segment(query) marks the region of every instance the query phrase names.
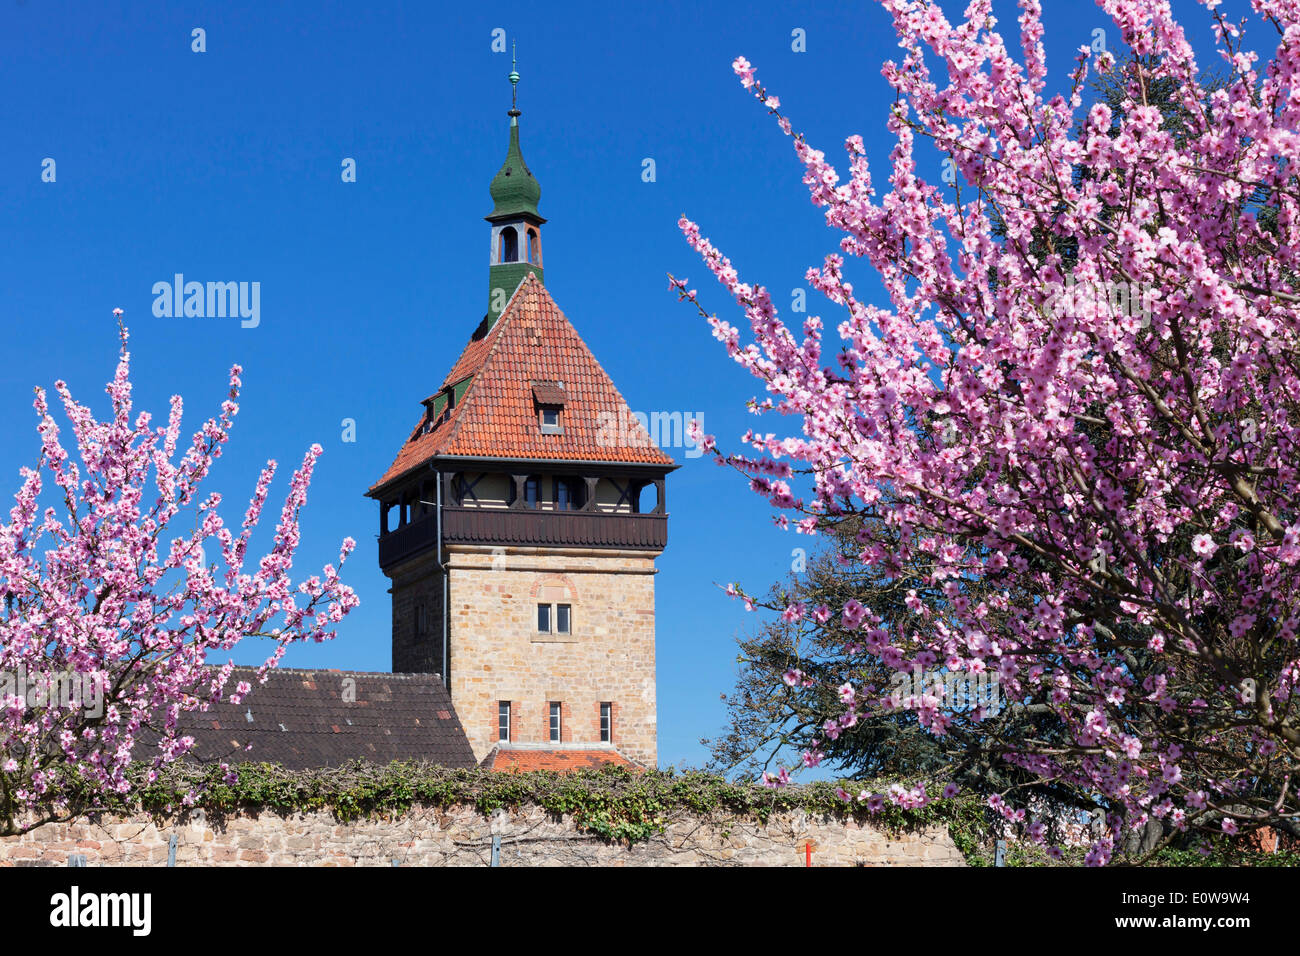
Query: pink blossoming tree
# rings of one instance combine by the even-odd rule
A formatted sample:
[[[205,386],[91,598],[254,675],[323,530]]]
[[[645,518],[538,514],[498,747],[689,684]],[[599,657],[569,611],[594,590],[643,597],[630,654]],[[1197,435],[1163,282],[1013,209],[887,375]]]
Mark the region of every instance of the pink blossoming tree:
[[[41,448],[38,467],[22,469],[23,485],[0,533],[0,672],[6,679],[0,702],[0,832],[15,833],[95,807],[139,782],[131,761],[145,755],[147,780],[194,743],[179,732],[179,716],[224,696],[236,701],[251,690],[247,681],[228,688],[231,666],[207,667],[208,653],[229,650],[246,637],[267,637],[276,645],[258,673],[274,668],[291,642],[333,638],[332,627],[359,602],[333,565],[295,585],[288,576],[299,541],[299,517],[320,447],[314,444],[293,476],[269,554],[250,560],[249,542],[265,506],[276,463],[267,462],[238,529],[229,529],[218,514],[219,494],[200,495],[200,486],[219,457],[237,411],[240,367],[231,368],[229,397],[218,416],[205,422],[178,457],[183,401],[174,395],[166,426],[153,427],[148,413],[133,415],[126,328],[116,374],[107,387],[113,415],[102,423],[59,382],[55,386],[75,438],[80,464],[66,450],[42,389],[35,389]],[[339,565],[356,545],[350,537],[343,542]]]
[[[906,55],[882,69],[898,100],[887,128],[895,138],[886,192],[877,191],[861,137],[847,139],[848,179],[797,134],[743,57],[733,67],[792,139],[812,199],[841,237],[838,251],[807,273],[810,283],[843,311],[829,343],[819,317],[788,329],[764,287],[746,283],[692,221],[681,221],[686,238],[743,309],[753,338],[713,317],[714,335],[771,393],[756,410],[802,417],[800,434],[745,437],[755,453],[725,456],[801,533],[851,518],[860,524],[858,562],[907,583],[913,619],[883,621],[870,607],[792,608],[898,670],[996,675],[1005,709],[989,729],[953,769],[992,759],[1019,774],[989,805],[1039,842],[1046,838],[1033,793],[1064,784],[1091,794],[1106,815],[1087,862],[1106,864],[1134,831],[1158,824],[1165,843],[1186,832],[1244,833],[1268,824],[1295,828],[1300,757],[1300,277],[1300,134],[1300,1],[1253,0],[1257,29],[1274,48],[1262,58],[1244,46],[1245,31],[1204,0],[1228,78],[1210,84],[1165,0],[1097,0],[1124,37],[1124,58],[1081,50],[1066,94],[1049,95],[1039,2],[1020,0],[1018,52],[1009,51],[986,0],[973,0],[957,25],[926,0],[884,0]],[[848,683],[823,732],[830,737],[871,711],[903,706],[941,737],[955,716],[922,690],[900,700]],[[844,255],[864,258],[880,276],[889,307],[871,304],[845,278]],[[1101,72],[1122,91],[1118,108],[1083,105],[1083,90]],[[923,781],[882,798],[919,803],[938,793]],[[926,180],[948,157],[953,183]],[[673,284],[697,305],[684,279]]]

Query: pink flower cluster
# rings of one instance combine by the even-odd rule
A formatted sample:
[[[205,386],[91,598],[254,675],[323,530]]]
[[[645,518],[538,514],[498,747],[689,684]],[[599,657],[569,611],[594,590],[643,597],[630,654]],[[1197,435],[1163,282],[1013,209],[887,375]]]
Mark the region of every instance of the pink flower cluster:
[[[36,705],[13,693],[0,702],[0,754],[4,756],[1,817],[10,829],[32,826],[67,809],[70,792],[82,802],[130,789],[127,767],[140,746],[151,752],[154,769],[184,754],[194,741],[178,732],[179,715],[228,695],[237,702],[252,690],[246,681],[227,691],[232,665],[209,669],[207,654],[232,650],[243,638],[263,637],[275,645],[258,672],[264,677],[294,641],[332,639],[334,626],[360,602],[333,564],[296,585],[289,574],[300,540],[299,515],[321,447],[314,444],[292,476],[269,553],[249,560],[249,542],[265,507],[276,464],[267,462],[238,529],[227,526],[217,512],[219,494],[201,495],[199,488],[222,451],[237,411],[240,367],[231,368],[229,396],[217,417],[206,420],[180,455],[182,400],[174,395],[166,425],[153,427],[149,413],[133,414],[126,329],[122,328],[120,362],[107,390],[114,414],[101,422],[58,381],[55,387],[70,425],[80,463],[67,451],[42,389],[35,390],[41,449],[39,467],[22,469],[23,484],[0,532],[0,673],[23,672],[31,682],[76,675],[99,686],[101,714],[89,713],[85,700],[47,699]],[[350,537],[342,544],[338,567],[356,545]]]
[[[1081,51],[1067,92],[1049,96],[1040,3],[1020,0],[1018,51],[1009,50],[988,0],[972,0],[959,24],[928,0],[878,0],[892,16],[905,56],[882,70],[897,94],[886,192],[877,191],[861,136],[848,138],[846,177],[793,130],[747,60],[733,69],[792,139],[811,198],[841,238],[807,280],[844,314],[830,346],[818,316],[787,328],[765,287],[748,284],[692,221],[680,221],[685,237],[745,313],[750,333],[710,316],[713,333],[734,360],[765,383],[770,398],[755,409],[800,417],[801,435],[747,434],[753,454],[726,457],[777,510],[805,515],[800,531],[849,514],[870,517],[859,560],[875,569],[923,568],[925,582],[907,597],[923,631],[886,630],[855,600],[825,626],[867,635],[867,650],[901,671],[924,649],[953,670],[994,671],[1007,701],[1046,708],[1066,739],[1038,747],[1020,740],[1000,757],[1041,779],[1086,788],[1111,808],[1111,831],[1092,846],[1089,862],[1108,863],[1121,833],[1155,816],[1229,832],[1296,809],[1292,787],[1253,804],[1239,780],[1287,774],[1300,757],[1300,721],[1290,699],[1300,678],[1300,286],[1300,5],[1290,0],[1254,0],[1277,45],[1264,63],[1208,2],[1227,81],[1211,92],[1168,0],[1098,0],[1133,56],[1097,63],[1122,85],[1121,108],[1082,105],[1091,53]],[[1071,281],[1094,288],[1142,289],[1142,318],[1100,296],[1079,297],[1067,310],[1052,306]],[[879,276],[889,307],[865,302],[844,275],[845,255],[865,259]],[[960,182],[950,186],[925,178],[946,157]],[[813,476],[806,504],[788,482],[797,471]],[[1166,88],[1179,129],[1149,99]],[[1216,765],[1227,751],[1241,764],[1236,775]],[[853,714],[864,701],[842,693]]]

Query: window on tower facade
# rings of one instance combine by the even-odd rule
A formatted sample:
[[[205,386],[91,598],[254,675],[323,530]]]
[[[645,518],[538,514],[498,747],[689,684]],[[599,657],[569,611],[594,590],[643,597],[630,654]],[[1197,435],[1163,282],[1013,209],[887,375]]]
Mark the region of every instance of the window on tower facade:
[[[602,702],[600,705],[600,738],[601,742],[612,742],[612,702]]]
[[[506,227],[501,234],[501,253],[500,262],[505,263],[512,263],[518,261],[519,255],[519,243],[517,231],[512,227]]]
[[[498,706],[498,736],[501,741],[510,741],[511,737],[510,712],[510,701],[499,701]]]
[[[545,434],[561,434],[563,430],[560,424],[560,409],[556,406],[543,406],[540,410],[540,419],[541,431]]]
[[[555,505],[557,510],[581,510],[585,503],[585,483],[581,479],[569,477],[556,477],[554,481],[554,489]]]
[[[560,702],[550,702],[550,740],[553,742],[560,742],[562,738],[561,714],[562,706]]]
[[[570,633],[571,613],[571,605],[565,604],[559,604],[556,610],[556,629],[558,633],[566,634]]]
[[[538,618],[538,631],[542,633],[551,633],[551,606],[548,604],[537,604]]]

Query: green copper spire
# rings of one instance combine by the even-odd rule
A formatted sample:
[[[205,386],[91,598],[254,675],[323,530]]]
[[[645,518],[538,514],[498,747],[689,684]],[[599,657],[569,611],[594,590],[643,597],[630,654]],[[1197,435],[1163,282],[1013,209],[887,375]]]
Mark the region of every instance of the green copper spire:
[[[512,87],[512,106],[508,114],[511,119],[509,148],[505,162],[490,184],[490,194],[494,202],[493,211],[486,218],[491,221],[507,217],[529,216],[541,219],[537,207],[541,191],[540,186],[523,160],[519,142],[518,118],[521,114],[516,105],[517,83],[521,77],[515,68],[515,61],[512,56],[512,70],[509,76]]]
[[[520,77],[512,58],[512,70],[508,77],[512,86],[512,105],[508,114],[511,118],[509,146],[505,162],[490,184],[490,192],[494,202],[493,212],[485,218],[492,224],[492,240],[489,264],[489,310],[482,329],[488,331],[500,316],[510,298],[523,280],[530,274],[543,281],[541,237],[540,230],[546,220],[540,216],[537,208],[541,187],[524,162],[519,144],[517,84]]]

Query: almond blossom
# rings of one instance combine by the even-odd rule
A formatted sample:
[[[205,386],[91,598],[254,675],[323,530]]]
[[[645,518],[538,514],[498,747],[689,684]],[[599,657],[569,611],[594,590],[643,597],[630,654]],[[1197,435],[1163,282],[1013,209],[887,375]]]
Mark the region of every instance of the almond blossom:
[[[241,368],[231,368],[228,399],[181,447],[182,399],[173,395],[165,425],[154,426],[148,412],[133,412],[127,330],[121,325],[121,348],[115,376],[107,387],[113,415],[100,422],[61,380],[54,385],[75,445],[70,455],[42,388],[35,391],[41,453],[36,468],[21,468],[22,485],[0,531],[0,675],[21,675],[28,692],[0,694],[0,831],[11,834],[97,807],[133,788],[132,760],[144,759],[151,781],[159,767],[184,755],[194,742],[180,731],[180,716],[227,696],[235,702],[258,692],[245,680],[228,690],[232,666],[209,667],[208,654],[229,652],[246,638],[263,638],[272,646],[257,675],[263,680],[293,642],[330,640],[336,624],[360,602],[351,588],[341,582],[338,571],[356,543],[345,538],[336,565],[295,584],[289,573],[300,542],[299,516],[321,448],[313,444],[291,477],[269,553],[250,555],[250,539],[265,509],[277,463],[266,463],[238,526],[228,526],[217,512],[222,496],[201,491],[237,415]],[[76,688],[73,694],[47,692],[58,686]]]
[[[860,135],[847,137],[844,173],[797,133],[745,58],[733,69],[792,142],[810,197],[839,241],[806,278],[839,314],[786,325],[766,288],[746,282],[693,221],[681,219],[684,236],[743,311],[749,332],[702,311],[728,355],[767,386],[755,413],[777,412],[798,434],[747,434],[752,453],[717,456],[749,477],[753,489],[804,531],[860,520],[861,565],[923,583],[909,603],[919,627],[886,627],[855,599],[824,626],[866,634],[868,651],[903,673],[926,651],[953,670],[996,672],[1009,707],[991,726],[979,752],[954,757],[954,770],[995,760],[1026,787],[1045,782],[1075,786],[1106,815],[1087,862],[1107,864],[1157,805],[1181,827],[1231,834],[1269,824],[1296,827],[1300,718],[1291,699],[1300,680],[1300,280],[1300,5],[1291,0],[1253,0],[1256,20],[1246,31],[1225,20],[1214,2],[1178,10],[1210,20],[1227,80],[1211,86],[1167,0],[1097,0],[1127,48],[1123,57],[1080,51],[1062,92],[1049,91],[1040,2],[1020,0],[1016,43],[1002,34],[990,0],[971,0],[958,23],[929,0],[877,0],[893,19],[903,56],[881,70],[896,102],[887,126],[895,144],[880,183]],[[1118,104],[1085,105],[1085,89],[1098,70],[1119,86]],[[849,258],[863,259],[878,275],[886,302],[847,279]],[[919,694],[907,703],[930,730],[942,733],[944,716]],[[1255,34],[1272,48],[1258,54],[1244,47]]]

